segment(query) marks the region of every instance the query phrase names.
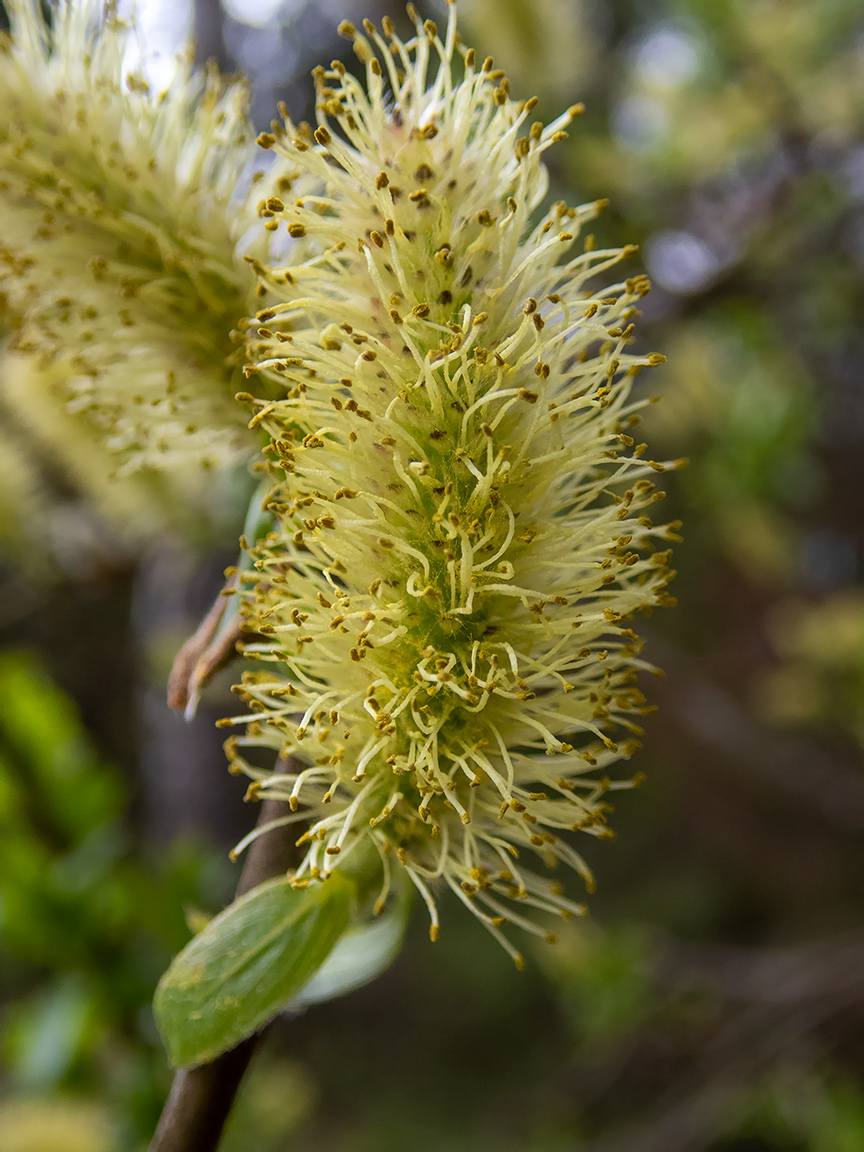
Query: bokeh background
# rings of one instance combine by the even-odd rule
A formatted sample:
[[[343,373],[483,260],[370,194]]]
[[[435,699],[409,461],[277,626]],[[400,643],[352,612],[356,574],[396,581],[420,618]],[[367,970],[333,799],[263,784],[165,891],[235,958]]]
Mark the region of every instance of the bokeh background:
[[[641,345],[669,356],[639,384],[662,401],[643,420],[654,457],[689,455],[690,469],[669,476],[667,516],[685,521],[686,542],[677,548],[679,606],[647,621],[648,653],[667,675],[645,687],[658,706],[635,764],[648,781],[618,802],[616,840],[583,847],[599,878],[589,921],[567,924],[557,947],[538,945],[522,975],[458,906],[444,908],[442,940],[432,948],[418,914],[400,960],[372,986],[277,1026],[255,1065],[224,1145],[225,1152],[488,1152],[860,1152],[864,1145],[864,582],[864,7],[852,0],[460,0],[463,36],[508,71],[515,94],[538,96],[543,120],[578,98],[588,110],[552,156],[552,198],[611,201],[596,230],[601,244],[636,242],[655,287],[645,301]],[[155,981],[196,921],[228,901],[236,878],[226,851],[253,822],[242,784],[227,775],[213,721],[225,712],[230,676],[216,683],[190,726],[163,705],[170,660],[215,595],[242,523],[243,482],[171,493],[147,477],[109,485],[105,461],[71,437],[46,400],[51,382],[35,364],[6,355],[0,365],[0,1137],[3,1152],[123,1152],[144,1147],[170,1079],[148,1007]],[[383,16],[378,0],[139,0],[139,21],[150,49],[144,65],[158,81],[190,33],[204,57],[251,76],[255,125],[266,129],[277,99],[311,120],[309,69],[350,51],[333,29],[340,19]]]

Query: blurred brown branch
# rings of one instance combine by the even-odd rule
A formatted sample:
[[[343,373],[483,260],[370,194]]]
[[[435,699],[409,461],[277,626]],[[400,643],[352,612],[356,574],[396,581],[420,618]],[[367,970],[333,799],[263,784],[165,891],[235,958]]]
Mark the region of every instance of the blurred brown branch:
[[[817,1034],[833,1021],[864,1005],[864,933],[853,933],[792,948],[749,950],[710,945],[668,944],[653,973],[660,995],[697,991],[724,999],[716,1020],[707,1036],[701,1029],[689,1054],[679,1049],[672,1069],[666,1069],[653,1106],[585,1147],[585,1152],[700,1152],[728,1128],[728,1106],[761,1075],[789,1060],[813,1064],[823,1047]],[[628,1042],[628,1064],[644,1061],[652,1046],[648,1034]]]
[[[704,672],[701,665],[667,640],[652,639],[652,653],[669,678],[653,690],[664,712],[668,712],[685,732],[699,744],[717,751],[723,759],[756,774],[758,778],[805,802],[830,821],[852,830],[864,830],[864,774],[860,765],[804,735],[789,735],[761,723],[745,710],[732,694]]]
[[[250,1062],[264,1033],[259,1032],[210,1063],[182,1069],[177,1072],[149,1152],[212,1152],[218,1145],[222,1131]],[[258,837],[250,846],[235,895],[239,897],[258,885],[287,871],[293,860],[293,840],[288,829],[277,828]],[[259,827],[282,816],[289,806],[281,801],[268,799],[263,802],[257,823]]]

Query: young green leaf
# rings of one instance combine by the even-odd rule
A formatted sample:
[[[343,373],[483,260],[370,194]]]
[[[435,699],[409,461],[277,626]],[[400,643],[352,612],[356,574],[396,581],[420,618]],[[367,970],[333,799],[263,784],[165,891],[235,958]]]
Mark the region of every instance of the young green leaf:
[[[355,888],[351,881],[334,872],[325,883],[297,891],[283,877],[260,885],[217,916],[177,956],[161,980],[154,1001],[156,1020],[173,1066],[182,1067],[211,1061],[260,1027],[283,1008],[321,966],[348,925]]]
[[[412,891],[404,887],[393,907],[381,917],[352,927],[342,936],[324,963],[309,981],[295,994],[287,1008],[299,1012],[315,1004],[342,996],[374,980],[388,968],[400,951],[408,921],[412,900]]]

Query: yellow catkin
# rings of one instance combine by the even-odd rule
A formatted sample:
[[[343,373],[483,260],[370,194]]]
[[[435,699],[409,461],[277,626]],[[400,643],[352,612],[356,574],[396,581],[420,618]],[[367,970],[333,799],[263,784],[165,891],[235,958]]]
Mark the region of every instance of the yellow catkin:
[[[246,85],[194,70],[189,59],[182,59],[165,93],[152,93],[142,76],[124,75],[122,62],[132,30],[108,8],[100,23],[89,3],[58,3],[49,30],[37,0],[9,0],[11,30],[0,51],[0,289],[15,350],[52,365],[65,380],[65,403],[114,454],[117,470],[231,464],[250,450],[242,412],[233,402],[240,338],[230,332],[253,304],[255,284],[235,245],[250,216],[242,197],[231,199],[255,144],[246,117]]]
[[[298,878],[319,878],[370,848],[406,870],[426,901],[437,936],[434,884],[447,883],[514,956],[519,955],[499,929],[507,921],[546,936],[521,907],[566,915],[583,910],[529,866],[568,864],[594,884],[568,833],[607,836],[608,793],[633,782],[608,776],[613,764],[635,751],[644,699],[633,681],[644,664],[630,618],[636,610],[667,602],[668,560],[646,511],[660,496],[654,481],[658,465],[634,454],[628,431],[643,401],[630,398],[632,378],[653,359],[627,350],[645,279],[615,278],[630,249],[583,250],[579,232],[602,206],[554,204],[534,223],[549,182],[541,156],[578,112],[578,105],[537,133],[526,128],[531,106],[511,99],[505,78],[460,46],[452,6],[446,31],[419,23],[413,40],[345,27],[367,69],[365,86],[342,68],[318,71],[319,127],[312,147],[289,121],[275,150],[302,173],[315,200],[286,204],[276,215],[287,229],[302,228],[309,257],[251,333],[259,376],[281,383],[285,399],[252,404],[268,434],[274,530],[250,552],[256,571],[244,594],[247,626],[264,637],[246,650],[271,670],[247,672],[238,691],[254,715],[245,734],[229,745],[233,764],[255,776],[260,794],[288,800],[312,819]],[[243,759],[246,746],[270,746],[295,766],[262,772]],[[261,271],[268,285],[280,274],[273,266]]]

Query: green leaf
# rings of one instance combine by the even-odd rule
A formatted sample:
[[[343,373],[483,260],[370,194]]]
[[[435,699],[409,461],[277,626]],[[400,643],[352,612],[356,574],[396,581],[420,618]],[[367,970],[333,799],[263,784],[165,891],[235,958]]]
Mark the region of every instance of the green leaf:
[[[401,948],[410,912],[412,891],[404,887],[392,909],[370,922],[352,926],[340,939],[322,966],[291,1000],[288,1009],[299,1012],[315,1004],[331,1000],[346,994],[374,980],[386,970],[395,959]]]
[[[182,1067],[210,1061],[251,1034],[286,1006],[321,966],[348,925],[355,885],[335,871],[324,884],[301,890],[294,889],[284,877],[262,884],[218,914],[177,956],[161,980],[154,1001],[156,1020],[173,1066]]]
[[[27,821],[41,838],[57,849],[72,847],[82,842],[97,827],[120,816],[124,801],[122,783],[114,770],[100,763],[72,702],[48,677],[35,654],[25,651],[8,651],[0,654],[0,772],[6,778],[0,796],[0,823]]]

